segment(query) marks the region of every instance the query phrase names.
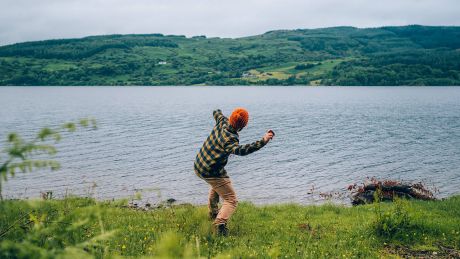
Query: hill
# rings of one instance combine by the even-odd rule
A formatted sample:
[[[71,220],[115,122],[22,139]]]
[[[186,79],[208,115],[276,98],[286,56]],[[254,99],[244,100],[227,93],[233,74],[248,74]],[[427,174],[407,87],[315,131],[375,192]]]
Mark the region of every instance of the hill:
[[[460,85],[460,27],[439,27],[412,25],[410,26],[370,28],[338,27],[315,29],[284,30],[270,31],[261,35],[239,38],[208,38],[204,36],[187,37],[175,35],[152,34],[92,36],[79,39],[48,40],[44,41],[19,43],[0,47],[0,85],[203,85],[397,85]]]

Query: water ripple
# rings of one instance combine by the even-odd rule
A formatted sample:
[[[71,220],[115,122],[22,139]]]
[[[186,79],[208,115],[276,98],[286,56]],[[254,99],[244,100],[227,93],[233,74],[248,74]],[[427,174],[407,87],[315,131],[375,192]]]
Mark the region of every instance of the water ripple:
[[[26,137],[33,137],[39,128],[46,126],[56,126],[73,119],[91,116],[98,120],[98,131],[81,130],[63,134],[63,141],[56,145],[59,151],[56,158],[63,166],[58,172],[36,172],[28,174],[19,174],[4,185],[6,197],[37,197],[40,192],[51,190],[59,197],[69,192],[80,195],[93,195],[102,199],[129,197],[141,189],[144,198],[152,202],[171,197],[183,202],[205,203],[208,186],[193,174],[193,161],[198,150],[213,127],[212,109],[221,108],[227,115],[235,106],[244,106],[250,110],[250,124],[240,134],[240,144],[248,143],[261,138],[266,129],[273,128],[277,134],[274,141],[261,150],[247,157],[230,156],[227,170],[232,178],[240,200],[247,200],[257,203],[288,202],[312,203],[319,200],[307,193],[314,185],[316,192],[343,191],[348,184],[362,181],[368,176],[427,181],[439,188],[443,197],[459,192],[460,182],[460,88],[443,87],[411,88],[359,87],[355,88],[243,87],[208,87],[102,88],[69,87],[65,89],[40,87],[34,88],[0,88],[2,99],[0,136],[15,131]]]

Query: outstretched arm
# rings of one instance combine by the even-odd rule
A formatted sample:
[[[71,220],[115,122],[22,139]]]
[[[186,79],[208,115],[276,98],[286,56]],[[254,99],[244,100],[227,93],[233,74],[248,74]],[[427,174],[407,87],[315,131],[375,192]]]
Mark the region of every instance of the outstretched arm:
[[[264,146],[274,137],[274,133],[272,130],[268,130],[265,134],[261,140],[254,142],[250,144],[243,145],[239,145],[239,139],[233,136],[230,136],[227,140],[224,147],[226,151],[232,154],[243,156],[247,155],[254,152],[258,150]]]
[[[219,109],[213,111],[213,116],[216,122],[217,123],[218,123],[226,117],[223,115],[221,110]]]
[[[236,138],[232,137],[226,142],[225,146],[225,150],[229,153],[241,156],[244,156],[252,153],[258,150],[264,146],[268,143],[263,138],[250,144],[240,145],[239,144],[239,140]]]

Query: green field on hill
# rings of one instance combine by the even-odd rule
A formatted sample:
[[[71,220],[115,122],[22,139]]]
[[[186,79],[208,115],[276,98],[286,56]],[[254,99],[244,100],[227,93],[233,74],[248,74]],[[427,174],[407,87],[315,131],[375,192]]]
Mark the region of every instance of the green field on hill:
[[[19,43],[0,47],[0,85],[63,85],[237,85],[352,85],[460,85],[460,27],[426,26],[410,26],[370,28],[338,27],[318,29],[276,30],[255,36],[238,38],[208,38],[204,36],[190,37],[158,34],[93,36],[79,39],[48,40],[44,41]]]

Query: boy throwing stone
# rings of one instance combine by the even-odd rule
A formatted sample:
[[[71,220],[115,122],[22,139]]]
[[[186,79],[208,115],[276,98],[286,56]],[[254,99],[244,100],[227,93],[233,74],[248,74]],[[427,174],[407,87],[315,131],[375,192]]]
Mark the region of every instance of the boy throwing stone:
[[[239,137],[238,133],[247,125],[249,117],[248,111],[243,108],[236,108],[232,113],[230,118],[225,117],[219,109],[212,112],[216,123],[211,133],[204,143],[197,155],[194,164],[194,170],[197,176],[206,181],[210,186],[208,205],[210,219],[214,221],[213,225],[216,233],[224,236],[228,235],[227,223],[237,206],[237,198],[230,179],[227,174],[224,168],[227,163],[229,154],[233,154],[243,156],[255,152],[264,146],[273,138],[274,134],[272,130],[267,131],[261,139],[250,144],[243,145],[239,145]],[[219,197],[224,200],[221,209],[218,208]]]

